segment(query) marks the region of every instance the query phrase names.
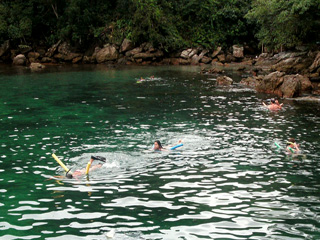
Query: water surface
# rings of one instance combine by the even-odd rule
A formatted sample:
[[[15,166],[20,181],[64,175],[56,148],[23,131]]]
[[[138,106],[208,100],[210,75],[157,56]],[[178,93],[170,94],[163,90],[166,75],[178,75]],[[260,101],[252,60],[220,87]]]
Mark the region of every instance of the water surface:
[[[107,232],[115,230],[114,239],[320,239],[320,213],[320,149],[319,142],[320,106],[316,103],[300,103],[290,100],[284,100],[284,109],[279,112],[267,112],[260,103],[271,96],[258,94],[236,83],[231,88],[217,87],[214,76],[201,75],[199,67],[136,67],[114,68],[103,66],[48,67],[42,72],[31,72],[24,68],[0,68],[1,111],[0,124],[1,141],[0,166],[0,238],[5,239],[106,239]],[[92,155],[104,156],[107,161],[101,168],[77,179],[59,179],[54,176],[64,175],[64,171],[51,156],[53,152],[73,171],[84,168]],[[294,137],[301,144],[302,153],[298,155],[289,155],[275,148],[274,141],[284,147],[288,137]],[[174,151],[156,152],[147,151],[158,138],[165,145],[174,145],[181,139],[184,146]],[[241,76],[236,71],[232,73],[237,83]],[[144,83],[136,83],[140,77],[147,78]]]

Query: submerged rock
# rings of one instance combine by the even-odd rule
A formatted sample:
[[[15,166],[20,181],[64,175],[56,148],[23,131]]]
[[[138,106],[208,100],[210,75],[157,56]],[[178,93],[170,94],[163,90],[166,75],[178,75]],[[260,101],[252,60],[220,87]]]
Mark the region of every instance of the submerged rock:
[[[45,66],[43,64],[39,63],[31,63],[30,65],[30,69],[33,70],[40,70],[45,68]]]
[[[229,78],[231,77],[225,76],[219,76],[217,79],[217,85],[225,86],[229,86],[233,84],[233,79]]]

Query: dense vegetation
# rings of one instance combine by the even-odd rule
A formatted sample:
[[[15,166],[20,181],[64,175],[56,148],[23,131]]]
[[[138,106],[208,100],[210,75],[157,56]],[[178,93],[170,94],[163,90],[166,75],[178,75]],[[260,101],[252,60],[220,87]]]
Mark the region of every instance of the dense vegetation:
[[[88,48],[91,44],[104,43],[108,42],[120,44],[123,39],[127,38],[138,44],[144,42],[151,42],[157,47],[162,47],[168,51],[191,46],[202,46],[206,48],[213,48],[219,45],[228,46],[232,44],[255,43],[263,44],[272,48],[281,46],[290,47],[299,44],[306,44],[319,42],[320,16],[320,0],[200,0],[96,0],[0,0],[0,43],[9,39],[13,45],[29,45],[34,46],[39,45],[50,46],[59,40],[68,41],[74,46],[81,48]]]

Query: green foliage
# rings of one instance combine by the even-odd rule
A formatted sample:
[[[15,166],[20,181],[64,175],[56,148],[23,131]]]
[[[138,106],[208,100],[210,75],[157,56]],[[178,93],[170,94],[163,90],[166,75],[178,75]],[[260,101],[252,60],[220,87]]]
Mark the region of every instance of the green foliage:
[[[155,46],[170,51],[192,46],[210,48],[255,41],[255,37],[263,44],[273,48],[280,46],[293,46],[297,44],[319,41],[320,17],[320,0],[201,0],[113,0],[67,0],[0,0],[0,41],[10,40],[16,45],[43,42],[50,46],[60,40],[67,41],[83,50],[93,43],[111,43],[120,44],[125,37],[137,44],[149,42]]]
[[[175,25],[175,18],[171,15],[165,12],[166,9],[163,7],[171,7],[167,4],[160,5],[158,0],[132,0],[133,4],[134,12],[132,19],[132,24],[129,25],[129,32],[131,32],[130,36],[133,41],[137,43],[150,42],[154,44],[154,46],[160,46],[166,49],[174,48],[184,45],[183,41]]]
[[[32,30],[32,20],[31,20],[33,12],[32,9],[32,3],[25,1],[7,1],[9,0],[0,2],[0,31],[0,39],[3,41],[8,39],[15,41],[17,40],[24,41],[26,36],[27,37],[31,36]]]
[[[275,48],[282,46],[290,47],[301,44],[311,42],[319,38],[319,31],[316,29],[320,29],[320,2],[317,0],[293,0],[289,1],[285,0],[254,0],[253,3],[252,8],[246,16],[250,20],[257,22],[261,29],[258,31],[257,36],[261,44]],[[314,36],[311,39],[310,36]]]

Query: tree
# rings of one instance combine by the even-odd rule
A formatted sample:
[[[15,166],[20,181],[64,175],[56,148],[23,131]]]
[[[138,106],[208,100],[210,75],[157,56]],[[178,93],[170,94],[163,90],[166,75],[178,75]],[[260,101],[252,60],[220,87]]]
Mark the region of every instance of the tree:
[[[251,0],[238,1],[236,0],[204,0],[200,2],[196,0],[179,0],[175,1],[176,14],[182,18],[178,23],[179,32],[182,34],[183,38],[188,40],[191,45],[200,45],[209,48],[218,45],[229,45],[242,42],[248,40],[248,36],[251,36],[250,32],[252,28],[248,23],[244,16],[250,8]]]
[[[132,40],[137,43],[148,42],[153,43],[156,47],[160,46],[166,49],[174,48],[178,48],[184,45],[184,41],[181,37],[176,27],[175,23],[174,18],[169,11],[165,12],[166,9],[170,8],[170,4],[166,1],[148,0],[132,0],[133,4],[133,15],[130,27]]]
[[[2,41],[8,39],[14,41],[18,41],[21,45],[22,43],[26,44],[26,38],[31,36],[32,32],[32,18],[33,14],[32,1],[2,1],[0,4],[0,38]]]
[[[305,43],[311,43],[319,39],[320,19],[320,2],[316,0],[254,0],[252,4],[252,8],[246,16],[249,20],[254,21],[259,25],[259,29],[257,36],[261,44],[263,44],[272,48],[277,48],[281,46],[290,47]]]

